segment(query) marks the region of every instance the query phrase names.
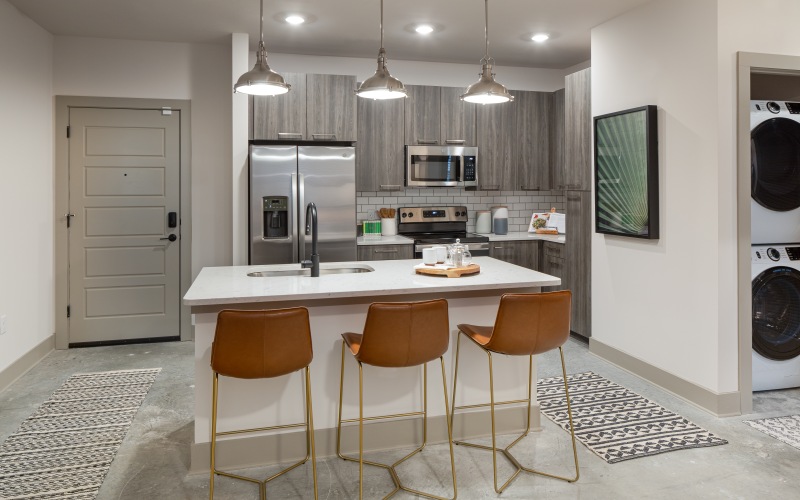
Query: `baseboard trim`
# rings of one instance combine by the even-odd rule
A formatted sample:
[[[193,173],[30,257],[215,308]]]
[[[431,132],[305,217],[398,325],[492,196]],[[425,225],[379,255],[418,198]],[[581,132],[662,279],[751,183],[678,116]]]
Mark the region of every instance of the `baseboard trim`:
[[[296,461],[306,455],[305,432],[296,432],[217,440],[217,464],[219,469],[236,469]],[[368,452],[419,446],[422,439],[421,419],[402,419],[368,422],[364,424],[364,451]],[[490,414],[488,409],[457,414],[454,423],[454,438],[460,440],[490,436]],[[496,410],[496,428],[498,434],[506,434],[525,429],[526,407],[506,407]],[[317,459],[336,455],[336,428],[315,429],[315,444]],[[190,473],[208,472],[210,467],[209,457],[210,443],[194,443],[191,448],[191,460]],[[446,443],[447,437],[445,416],[429,417],[428,428],[428,444]],[[358,455],[358,424],[348,424],[342,429],[343,453]],[[539,405],[534,403],[531,414],[531,430],[541,430]]]
[[[741,414],[740,399],[740,391],[725,393],[716,393],[659,368],[655,367],[636,357],[594,339],[590,337],[589,342],[590,352],[635,375],[657,385],[692,404],[718,417],[736,416]]]
[[[0,391],[3,391],[35,366],[55,348],[55,335],[53,334],[45,339],[7,367],[0,371]]]

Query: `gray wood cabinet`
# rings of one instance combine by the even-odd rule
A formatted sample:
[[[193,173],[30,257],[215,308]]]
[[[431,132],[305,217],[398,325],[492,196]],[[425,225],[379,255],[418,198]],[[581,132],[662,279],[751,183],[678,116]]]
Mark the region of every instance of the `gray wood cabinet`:
[[[352,141],[356,140],[356,117],[355,76],[284,73],[284,78],[292,87],[287,94],[276,96],[255,96],[251,98],[252,106],[252,128],[251,138],[273,140],[337,140]]]
[[[565,273],[567,269],[565,262],[565,245],[547,241],[542,242],[542,249],[540,263],[540,269],[542,273],[561,278],[562,282],[562,286],[543,287],[543,291],[555,291],[569,288],[567,283]]]
[[[405,109],[405,144],[413,145],[420,144],[441,144],[441,138],[441,96],[440,87],[428,86],[416,86],[408,85],[406,88],[408,97],[404,99]]]
[[[591,113],[591,67],[567,76],[565,80],[565,135],[564,158],[564,189],[575,190],[591,190],[591,184],[592,144],[591,139],[592,118]]]
[[[327,140],[352,141],[356,140],[356,97],[354,91],[356,87],[356,77],[349,75],[331,75],[310,74],[306,75],[306,139],[313,140]]]
[[[276,96],[255,96],[251,97],[253,104],[251,117],[253,124],[253,139],[306,139],[306,75],[298,73],[283,73],[284,80],[291,85],[291,89],[288,93]]]
[[[538,270],[538,241],[494,241],[490,243],[490,256],[497,259],[534,270]]]
[[[459,96],[465,92],[463,87],[441,87],[440,134],[441,141],[445,144],[476,146],[476,105],[461,100]]]
[[[358,98],[357,103],[356,183],[356,191],[390,191],[403,189],[404,181],[404,99],[378,100]]]
[[[516,175],[512,158],[516,136],[514,132],[516,103],[511,103],[484,105],[476,105],[476,110],[478,157],[478,190],[513,190],[516,183]]]
[[[566,182],[564,175],[564,160],[565,106],[565,89],[560,89],[551,94],[552,103],[551,108],[549,132],[550,136],[550,152],[551,180],[551,189],[562,189]]]
[[[392,260],[413,259],[413,244],[407,245],[359,245],[357,248],[357,257],[359,261]]]
[[[565,247],[566,253],[566,261],[570,267],[567,276],[567,283],[573,294],[572,303],[572,331],[586,337],[591,337],[591,237],[592,233],[591,210],[591,191],[566,191],[566,212],[568,216],[567,238]]]
[[[551,94],[544,92],[520,91],[511,91],[515,98],[513,105],[516,106],[514,131],[516,138],[513,144],[514,149],[512,158],[515,164],[511,167],[516,173],[515,190],[547,190],[551,189],[550,145]]]

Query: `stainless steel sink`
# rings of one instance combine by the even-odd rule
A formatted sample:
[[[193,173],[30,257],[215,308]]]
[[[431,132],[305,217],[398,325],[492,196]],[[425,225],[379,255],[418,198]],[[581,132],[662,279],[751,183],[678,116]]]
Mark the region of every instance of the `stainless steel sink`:
[[[248,273],[247,276],[252,277],[274,277],[297,276],[310,276],[311,270],[308,268],[298,268],[294,269],[258,271]],[[340,267],[333,266],[320,268],[320,275],[342,274],[365,273],[375,271],[372,267],[365,265],[358,265],[354,266]]]

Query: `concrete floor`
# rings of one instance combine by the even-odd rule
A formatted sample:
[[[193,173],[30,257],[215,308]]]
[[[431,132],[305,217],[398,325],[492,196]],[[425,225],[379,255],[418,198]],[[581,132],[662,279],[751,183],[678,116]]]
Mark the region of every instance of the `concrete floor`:
[[[557,498],[615,499],[626,498],[702,499],[717,498],[800,498],[799,450],[771,438],[740,422],[745,419],[800,414],[800,389],[756,394],[754,415],[719,419],[590,354],[585,344],[572,339],[566,346],[567,372],[572,373],[591,370],[650,399],[704,427],[731,443],[723,446],[679,451],[609,465],[579,444],[581,479],[573,484],[539,476],[521,475],[501,497],[508,499]],[[78,349],[54,352],[0,396],[0,441],[15,431],[21,422],[73,373],[119,369],[161,367],[163,371],[153,385],[113,463],[98,498],[105,499],[192,499],[208,497],[208,475],[187,475],[193,431],[193,343],[186,342]],[[521,462],[567,474],[571,466],[570,436],[542,416],[544,430],[527,438],[514,449]],[[399,468],[401,476],[408,479],[409,486],[450,497],[449,459],[446,445],[435,445]],[[491,457],[487,452],[456,446],[459,499],[476,499],[497,497],[492,488]],[[331,458],[318,460],[319,498],[357,498],[358,466]],[[312,498],[310,466],[305,465],[268,485],[268,498]],[[225,478],[217,478],[215,496],[219,499],[258,499],[257,487]],[[387,472],[365,466],[365,498],[380,498],[391,490],[392,484]],[[560,375],[557,353],[550,353],[539,360],[539,377]],[[373,460],[392,461],[403,454],[396,451],[369,455]],[[259,477],[277,469],[272,467],[241,472]],[[503,459],[499,459],[503,476],[511,471]],[[396,498],[412,498],[403,492]]]

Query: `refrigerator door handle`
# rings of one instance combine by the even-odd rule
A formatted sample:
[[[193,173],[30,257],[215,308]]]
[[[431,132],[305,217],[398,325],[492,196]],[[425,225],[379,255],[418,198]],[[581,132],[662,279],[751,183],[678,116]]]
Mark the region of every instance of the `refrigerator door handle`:
[[[304,174],[294,174],[298,176],[297,184],[298,186],[298,213],[297,218],[299,222],[298,226],[299,230],[298,232],[299,236],[299,251],[297,254],[298,262],[302,262],[305,258],[306,253],[305,248],[306,222],[305,218],[306,212],[304,192],[305,190]]]
[[[298,236],[297,213],[298,187],[298,174],[294,173],[291,176],[291,191],[289,205],[290,219],[288,223],[291,228],[292,254],[296,257],[298,254]]]

